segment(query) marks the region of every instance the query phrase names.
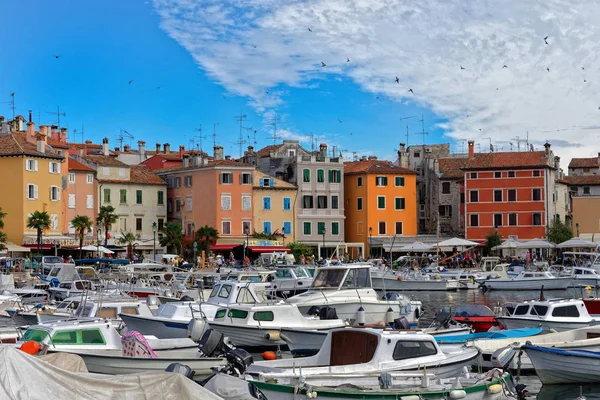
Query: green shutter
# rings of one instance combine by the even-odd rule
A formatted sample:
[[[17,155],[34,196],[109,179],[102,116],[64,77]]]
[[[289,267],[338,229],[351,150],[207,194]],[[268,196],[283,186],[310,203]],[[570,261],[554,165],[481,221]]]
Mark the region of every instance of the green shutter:
[[[401,187],[405,186],[404,177],[398,176],[396,177],[395,178],[395,185]]]
[[[318,222],[318,234],[320,235],[324,234],[325,228],[325,222]]]
[[[385,197],[383,196],[379,196],[378,199],[378,208],[380,209],[384,209],[385,207]]]
[[[110,189],[104,189],[104,202],[106,203],[110,203],[111,201],[110,195],[111,193]]]
[[[136,204],[142,204],[142,190],[136,190]]]
[[[330,183],[334,182],[335,180],[334,181],[334,176],[335,170],[329,170],[328,173],[329,178],[328,178]]]
[[[158,191],[158,205],[163,205],[164,203],[164,192],[162,191]]]
[[[127,201],[127,190],[125,189],[121,189],[120,192],[120,202],[121,204],[125,204]]]
[[[304,169],[303,172],[303,182],[310,182],[310,170],[308,169]]]
[[[303,230],[305,235],[310,235],[311,233],[311,223],[309,222],[304,222],[303,225]]]
[[[337,222],[332,222],[332,235],[338,235],[339,233],[339,223]]]
[[[318,170],[317,171],[317,182],[322,183],[324,182],[324,170],[320,169]]]
[[[395,209],[397,210],[401,210],[405,209],[405,199],[403,198],[395,198]]]

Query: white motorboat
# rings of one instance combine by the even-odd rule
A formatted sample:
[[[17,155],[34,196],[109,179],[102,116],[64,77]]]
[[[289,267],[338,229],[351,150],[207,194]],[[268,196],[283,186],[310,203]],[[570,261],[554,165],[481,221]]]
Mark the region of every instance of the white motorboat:
[[[330,315],[322,315],[323,318],[309,317],[302,315],[296,305],[281,302],[273,304],[239,304],[220,309],[216,314],[214,319],[208,323],[209,327],[225,334],[237,347],[252,348],[269,348],[286,347],[286,342],[280,338],[280,331],[283,327],[292,328],[322,330],[328,330],[345,326],[345,322]]]
[[[291,297],[287,301],[298,306],[299,310],[306,315],[314,315],[319,309],[327,307],[334,308],[338,317],[352,324],[359,323],[373,324],[382,323],[390,323],[400,317],[406,317],[411,326],[416,326],[421,315],[421,302],[417,300],[412,300],[400,293],[386,293],[382,296],[373,288],[371,278],[371,264],[357,263],[324,267],[319,269],[310,288],[307,292]]]
[[[573,287],[589,286],[593,288],[600,286],[600,276],[596,269],[587,267],[573,267],[568,275],[565,276],[571,276],[571,281],[570,286]]]
[[[137,315],[123,312],[118,315],[124,321],[129,330],[134,330],[145,335],[153,335],[160,338],[167,338],[188,337],[187,329],[190,322],[194,317],[202,317],[208,321],[212,321],[217,311],[225,306],[232,304],[252,304],[266,301],[266,289],[269,283],[252,283],[248,281],[239,282],[235,281],[222,281],[215,284],[210,294],[207,302],[200,303],[194,302],[171,302],[160,306],[154,315]]]
[[[532,363],[538,377],[543,384],[597,384],[600,380],[600,352],[595,351],[577,350],[568,350],[550,347],[544,347],[528,344],[522,347],[527,354]]]
[[[271,291],[272,295],[278,298],[287,298],[307,291],[311,285],[313,278],[302,266],[278,266],[277,268],[270,278],[271,284]]]
[[[561,277],[557,278],[547,271],[521,271],[515,278],[506,278],[486,279],[480,286],[483,291],[492,290],[541,290],[542,288],[545,290],[563,290],[567,288],[571,282],[571,277]]]
[[[328,386],[338,386],[344,384],[360,385],[362,380],[374,375],[378,376],[383,373],[406,372],[423,372],[424,368],[437,377],[444,378],[459,375],[465,367],[470,366],[479,356],[479,350],[474,347],[457,347],[443,352],[432,336],[421,332],[395,331],[366,328],[342,328],[331,330],[318,353],[310,357],[255,362],[246,372],[253,380],[275,382],[279,384],[294,384],[300,376],[307,385],[318,385],[326,381]]]
[[[407,271],[389,271],[377,271],[372,276],[373,286],[376,290],[385,291],[454,291],[458,290],[459,286],[458,280],[450,278],[443,278],[438,274],[424,274],[417,270]]]
[[[513,312],[508,316],[499,316],[495,319],[507,329],[514,329],[540,326],[548,330],[552,330],[560,332],[592,325],[600,324],[600,320],[591,317],[588,312],[582,300],[576,299],[551,299],[549,300],[534,300],[518,303],[514,308]]]
[[[473,272],[473,271],[460,270],[456,271],[452,270],[445,270],[443,271],[429,274],[430,276],[434,276],[439,275],[440,278],[445,280],[450,279],[458,281],[458,290],[467,290],[478,289],[481,281],[485,281],[486,276],[477,271]]]

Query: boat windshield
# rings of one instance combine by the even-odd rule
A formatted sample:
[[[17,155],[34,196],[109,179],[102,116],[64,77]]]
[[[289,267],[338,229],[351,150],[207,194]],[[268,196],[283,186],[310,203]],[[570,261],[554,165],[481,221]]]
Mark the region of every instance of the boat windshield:
[[[23,337],[23,341],[25,342],[30,341],[34,341],[40,343],[41,343],[48,337],[48,333],[46,331],[34,329],[29,329],[24,333]]]
[[[299,278],[309,278],[311,277],[307,271],[303,268],[299,267],[300,268],[295,268],[294,271],[295,275]]]
[[[493,312],[489,307],[482,305],[469,305],[465,306],[461,306],[457,307],[454,315],[458,317],[469,316],[473,317],[480,316],[495,316]]]
[[[354,269],[321,269],[314,280],[312,287],[317,289],[322,288],[345,288],[343,289],[352,288],[358,288],[371,287],[370,283],[369,268],[356,268]]]

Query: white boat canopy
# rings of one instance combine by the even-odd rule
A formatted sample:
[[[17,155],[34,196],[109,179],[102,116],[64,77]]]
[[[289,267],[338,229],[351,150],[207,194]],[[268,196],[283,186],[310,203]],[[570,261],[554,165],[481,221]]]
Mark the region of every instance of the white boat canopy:
[[[598,245],[598,243],[591,242],[578,237],[575,237],[561,243],[556,246],[558,248],[596,248]]]
[[[555,248],[556,246],[555,244],[546,240],[542,239],[534,239],[518,244],[517,248],[534,249],[542,249]]]
[[[518,248],[521,243],[521,242],[518,241],[514,239],[508,239],[503,242],[503,243],[499,245],[494,247],[492,250],[509,249],[514,249]]]
[[[401,247],[398,251],[408,251],[406,252],[415,251],[426,251],[431,250],[434,246],[427,244],[424,243],[420,241],[416,241],[412,243]]]
[[[81,248],[81,249],[85,251],[98,251],[105,254],[111,254],[115,253],[111,250],[103,246],[100,246],[88,245]]]
[[[467,246],[469,247],[473,246],[477,246],[480,244],[479,243],[460,238],[452,238],[443,241],[438,244],[441,247],[458,247],[463,246],[463,247]]]

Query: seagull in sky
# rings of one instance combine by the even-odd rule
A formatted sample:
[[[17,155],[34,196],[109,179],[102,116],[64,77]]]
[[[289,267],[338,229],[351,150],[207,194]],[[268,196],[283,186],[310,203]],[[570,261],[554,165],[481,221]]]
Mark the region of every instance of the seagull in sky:
[[[414,92],[412,88],[411,88],[407,91],[414,94]]]
[[[351,59],[347,58],[347,62],[350,62],[350,60]]]
[[[546,69],[549,73],[550,71],[549,67],[548,66]]]
[[[309,32],[314,32],[310,29],[312,28],[307,28]]]
[[[160,90],[160,86],[157,86],[157,90]]]
[[[545,44],[548,45],[550,44],[548,43],[547,40],[549,36],[546,36],[544,39]]]
[[[321,66],[324,67],[326,67],[326,64],[323,62],[321,62]]]
[[[460,68],[461,70],[465,70],[465,69],[461,64]]]
[[[54,55],[55,58],[58,59],[60,58],[60,55]]]
[[[399,83],[399,79],[396,75],[395,81],[398,85]]]
[[[343,121],[339,119],[337,119],[339,123],[342,123]]]
[[[502,68],[507,68],[509,67],[505,64],[505,66],[504,64]]]
[[[129,80],[128,84],[130,84],[135,80]]]

